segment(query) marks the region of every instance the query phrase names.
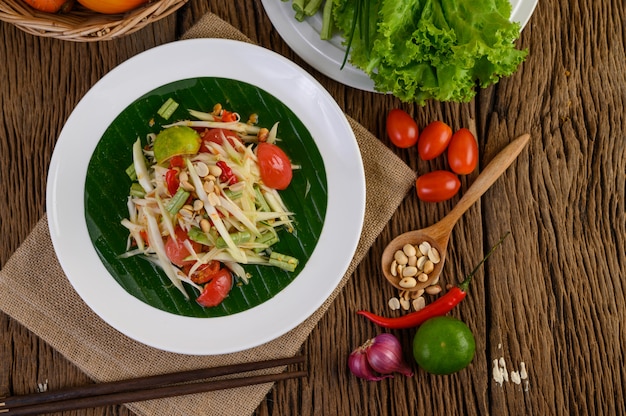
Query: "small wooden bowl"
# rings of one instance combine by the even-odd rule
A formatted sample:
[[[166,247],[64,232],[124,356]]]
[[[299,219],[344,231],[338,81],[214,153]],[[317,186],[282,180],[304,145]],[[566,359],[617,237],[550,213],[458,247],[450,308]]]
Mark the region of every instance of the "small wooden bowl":
[[[0,3],[0,20],[13,24],[23,31],[34,35],[78,42],[89,42],[109,40],[125,36],[143,28],[148,25],[169,15],[184,5],[189,0],[160,0],[150,1],[142,6],[123,14],[109,15],[99,13],[86,9],[76,2],[71,12],[65,13],[47,13],[36,10],[20,0],[5,0]]]

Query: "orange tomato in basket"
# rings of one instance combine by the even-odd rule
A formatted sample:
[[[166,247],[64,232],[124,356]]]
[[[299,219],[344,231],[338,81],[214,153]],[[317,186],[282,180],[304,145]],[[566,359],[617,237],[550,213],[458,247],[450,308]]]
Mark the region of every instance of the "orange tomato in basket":
[[[71,3],[71,0],[24,0],[24,2],[37,10],[50,13],[55,13],[59,11],[67,3]]]
[[[124,13],[136,8],[141,5],[148,2],[148,0],[77,0],[81,5],[91,10],[105,14],[113,14]]]

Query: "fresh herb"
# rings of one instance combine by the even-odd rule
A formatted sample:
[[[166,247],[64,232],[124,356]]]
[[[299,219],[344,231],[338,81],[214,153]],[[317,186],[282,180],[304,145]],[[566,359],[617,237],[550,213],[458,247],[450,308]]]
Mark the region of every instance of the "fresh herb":
[[[334,0],[333,14],[335,26],[344,34],[346,49],[351,63],[368,74],[374,82],[376,89],[382,92],[390,92],[404,101],[425,104],[426,100],[452,101],[467,102],[475,96],[475,86],[486,87],[496,82],[502,77],[511,75],[525,58],[527,51],[516,49],[514,43],[520,32],[520,25],[509,21],[511,6],[508,0],[403,0]]]
[[[406,102],[415,102],[423,106],[428,99],[443,101],[468,102],[475,96],[477,86],[485,88],[514,73],[527,56],[527,50],[517,50],[514,44],[520,33],[520,24],[509,21],[512,5],[506,0],[325,0],[322,15],[321,40],[331,40],[335,29],[343,35],[346,50],[341,68],[348,62],[364,71],[374,82],[376,90],[391,93]],[[297,20],[301,21],[313,12],[317,12],[321,4],[320,0],[292,0]]]

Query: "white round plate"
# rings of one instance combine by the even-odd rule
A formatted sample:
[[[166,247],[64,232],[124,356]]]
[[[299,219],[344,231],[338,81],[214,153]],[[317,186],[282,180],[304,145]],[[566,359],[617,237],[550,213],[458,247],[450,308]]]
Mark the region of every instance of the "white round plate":
[[[131,338],[155,348],[178,353],[204,355],[231,353],[260,345],[281,336],[301,323],[317,310],[337,286],[346,271],[356,248],[362,227],[365,205],[365,182],[362,162],[357,142],[345,116],[334,100],[317,81],[294,63],[271,51],[246,43],[220,39],[195,39],[170,43],[151,49],[128,60],[111,71],[93,86],[74,109],[62,131],[52,157],[47,185],[47,210],[52,241],[61,265],[71,284],[91,309],[110,325]],[[84,196],[87,171],[92,153],[107,128],[120,113],[138,98],[159,87],[179,80],[200,77],[220,77],[246,82],[270,93],[293,111],[309,131],[317,145],[326,169],[328,200],[325,220],[318,243],[302,271],[288,286],[266,302],[240,313],[216,318],[191,318],[168,313],[142,302],[125,291],[107,271],[91,242],[85,218]],[[248,62],[263,62],[263,65],[243,65],[232,56],[245,56]]]
[[[325,75],[334,80],[348,86],[366,91],[375,92],[373,81],[361,70],[347,63],[342,70],[341,67],[345,53],[345,48],[342,44],[343,38],[337,34],[329,41],[320,40],[320,35],[322,24],[321,11],[299,23],[295,18],[291,0],[286,1],[278,0],[262,0],[264,8],[273,25],[284,40],[304,61]],[[527,24],[539,0],[509,0],[512,6],[511,20],[520,23],[522,28]]]

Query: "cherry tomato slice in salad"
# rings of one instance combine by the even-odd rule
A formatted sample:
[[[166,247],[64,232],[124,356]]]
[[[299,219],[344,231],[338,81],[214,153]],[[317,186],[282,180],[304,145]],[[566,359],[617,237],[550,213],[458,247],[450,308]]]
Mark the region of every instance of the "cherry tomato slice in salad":
[[[165,244],[165,251],[167,256],[172,263],[180,267],[190,264],[192,264],[196,261],[192,260],[184,261],[191,254],[183,242],[186,240],[190,241],[194,251],[199,252],[201,251],[201,246],[199,243],[189,240],[188,236],[186,231],[179,227],[176,227],[175,232],[175,236],[169,236]]]
[[[232,287],[232,276],[230,271],[226,268],[221,268],[205,286],[203,291],[197,299],[196,298],[197,303],[204,307],[213,307],[219,305],[226,297],[229,293]]]
[[[439,202],[447,200],[453,197],[460,190],[460,181],[456,174],[449,171],[442,170],[438,170],[424,174],[417,178],[416,183],[416,189],[419,199],[426,202]]]
[[[185,162],[182,156],[178,155],[174,156],[170,159],[170,168],[176,168],[174,167],[182,168],[185,166]]]
[[[418,148],[418,154],[422,160],[431,160],[444,153],[452,137],[452,129],[446,123],[439,121],[433,121],[426,126],[421,133],[417,144]]]
[[[208,149],[204,142],[207,141],[216,143],[222,146],[224,136],[228,139],[230,144],[234,146],[235,140],[239,140],[239,139],[235,132],[226,129],[216,128],[212,128],[210,129],[206,129],[200,133],[202,141],[200,152],[207,152]]]
[[[408,148],[414,145],[418,142],[419,132],[417,124],[411,116],[403,110],[397,109],[393,109],[388,114],[386,122],[386,127],[387,133],[392,143],[399,148]]]
[[[275,145],[270,143],[263,142],[258,144],[256,149],[261,179],[266,186],[280,190],[286,189],[291,182],[293,174],[290,160],[282,149]]]
[[[447,153],[448,161],[451,170],[458,174],[469,174],[476,168],[478,161],[478,144],[473,134],[466,128],[462,128],[454,133],[448,147]]]

